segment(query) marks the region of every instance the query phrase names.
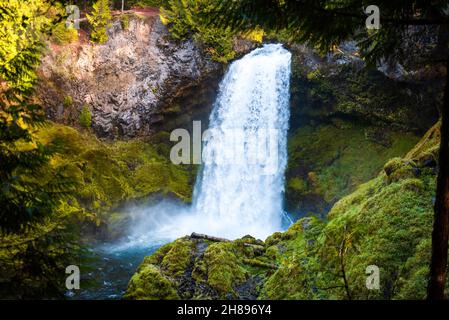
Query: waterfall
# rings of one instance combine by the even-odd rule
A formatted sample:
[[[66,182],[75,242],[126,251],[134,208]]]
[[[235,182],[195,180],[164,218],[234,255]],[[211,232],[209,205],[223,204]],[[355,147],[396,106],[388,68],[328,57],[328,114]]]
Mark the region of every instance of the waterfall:
[[[280,229],[283,208],[284,172],[287,161],[287,135],[289,115],[289,87],[291,54],[279,44],[269,44],[251,52],[239,60],[232,63],[220,85],[219,93],[210,117],[209,129],[213,132],[212,137],[203,145],[203,156],[204,166],[195,186],[193,209],[201,218],[206,233],[234,238],[248,234],[259,237],[264,237]]]
[[[279,44],[268,44],[253,51],[231,64],[220,85],[219,92],[210,116],[208,134],[203,136],[202,166],[195,185],[192,205],[188,208],[173,204],[161,203],[145,210],[145,219],[137,222],[134,234],[145,234],[145,239],[139,238],[141,243],[163,239],[171,240],[195,232],[234,239],[248,234],[263,239],[274,232],[281,230],[283,211],[284,173],[287,162],[287,135],[289,116],[289,89],[291,54]]]

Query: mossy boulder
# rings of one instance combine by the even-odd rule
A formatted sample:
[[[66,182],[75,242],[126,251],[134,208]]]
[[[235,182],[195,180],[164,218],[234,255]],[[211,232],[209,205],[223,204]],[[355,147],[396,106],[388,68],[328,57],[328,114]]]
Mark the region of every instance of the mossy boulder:
[[[395,182],[404,179],[409,178],[413,178],[419,174],[419,169],[414,162],[400,159],[402,158],[393,158],[384,165],[384,171],[386,175],[389,182]]]
[[[239,252],[235,249],[235,244],[223,242],[225,243],[214,243],[207,248],[204,254],[204,262],[207,272],[206,276],[208,286],[209,285],[219,293],[223,295],[230,295],[235,296],[234,287],[236,284],[240,284],[245,281],[246,270],[241,265],[241,263],[237,257]]]
[[[160,263],[161,267],[165,274],[172,278],[178,278],[183,276],[188,266],[193,258],[194,243],[186,239],[179,239],[172,244],[170,248],[167,252],[163,257]]]
[[[130,280],[128,290],[124,297],[125,299],[148,300],[153,300],[164,299],[168,300],[175,299],[179,299],[175,288],[172,284],[161,272],[155,265],[149,264],[143,264],[137,271]]]
[[[162,247],[152,255],[145,258],[137,273],[143,272],[145,266],[151,265],[161,272],[162,276],[171,283],[176,290],[179,297],[183,299],[205,299],[256,298],[260,289],[260,284],[266,273],[274,267],[264,255],[265,249],[264,243],[248,236],[234,241],[212,241],[191,236],[182,238]],[[138,288],[131,279],[127,292],[126,297],[137,298]]]
[[[272,235],[266,242],[277,248],[275,256],[279,265],[278,269],[264,284],[260,297],[266,299],[421,299],[425,297],[428,271],[431,233],[436,174],[434,169],[418,161],[423,153],[433,150],[439,142],[434,126],[405,158],[395,158],[387,162],[377,177],[358,187],[355,191],[339,200],[330,210],[327,221],[314,218],[305,218],[295,223],[286,233]],[[377,265],[380,271],[380,290],[367,290],[366,285],[366,268],[370,265]]]

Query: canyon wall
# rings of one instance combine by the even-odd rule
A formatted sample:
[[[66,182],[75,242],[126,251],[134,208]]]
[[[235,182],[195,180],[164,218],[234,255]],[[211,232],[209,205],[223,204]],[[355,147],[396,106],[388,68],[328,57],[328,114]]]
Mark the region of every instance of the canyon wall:
[[[92,113],[92,128],[99,137],[132,137],[151,134],[156,126],[164,121],[165,116],[181,111],[178,108],[188,108],[191,102],[197,108],[199,104],[208,109],[213,100],[213,94],[222,73],[222,65],[211,60],[203,51],[200,45],[192,40],[182,42],[171,39],[166,28],[161,22],[158,16],[144,17],[136,16],[130,19],[128,28],[124,30],[120,20],[115,20],[109,30],[109,40],[103,45],[94,45],[88,42],[72,44],[61,47],[54,46],[46,56],[40,69],[41,83],[38,89],[38,97],[47,110],[50,119],[67,124],[76,126],[80,111],[86,105]],[[185,95],[189,96],[189,92],[196,92],[195,99],[183,99],[186,106],[180,106],[176,99]],[[201,89],[202,84],[208,84],[204,94]]]

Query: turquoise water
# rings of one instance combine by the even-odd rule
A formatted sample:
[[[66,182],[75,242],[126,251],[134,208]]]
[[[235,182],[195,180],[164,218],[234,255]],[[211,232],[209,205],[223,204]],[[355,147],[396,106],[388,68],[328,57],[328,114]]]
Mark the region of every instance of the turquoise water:
[[[146,247],[140,247],[128,248],[125,250],[115,250],[114,245],[104,244],[95,245],[92,249],[92,261],[84,267],[80,266],[81,274],[80,289],[67,292],[66,296],[70,299],[93,300],[110,300],[121,299],[126,290],[129,281],[142,261],[144,257],[149,255],[156,251],[160,246],[160,244]]]

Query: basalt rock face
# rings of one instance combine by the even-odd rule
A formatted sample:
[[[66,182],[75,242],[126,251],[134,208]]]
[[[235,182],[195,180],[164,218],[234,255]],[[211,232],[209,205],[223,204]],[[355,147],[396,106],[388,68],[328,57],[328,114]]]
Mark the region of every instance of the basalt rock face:
[[[293,128],[312,121],[327,122],[333,119],[338,118],[367,123],[372,125],[393,127],[403,131],[413,131],[422,134],[438,120],[438,106],[441,105],[444,80],[443,74],[438,66],[415,69],[407,69],[403,66],[398,64],[390,68],[385,63],[381,63],[376,67],[370,67],[360,58],[356,44],[352,42],[346,42],[324,57],[319,55],[307,46],[297,45],[292,46],[291,50],[293,54],[292,73],[292,97],[291,102]],[[406,68],[414,68],[407,65]]]
[[[87,43],[76,45],[71,45],[49,52],[41,67],[41,84],[38,90],[38,97],[47,108],[48,116],[53,120],[73,125],[77,125],[80,109],[87,104],[92,114],[92,128],[99,137],[132,137],[151,134],[156,126],[160,125],[167,116],[175,113],[194,114],[189,108],[203,106],[203,112],[207,112],[213,100],[214,93],[223,69],[222,65],[211,60],[203,51],[200,45],[191,40],[182,42],[171,39],[165,26],[160,21],[158,16],[141,18],[131,17],[128,29],[123,30],[120,21],[115,21],[109,31],[109,40],[103,45],[95,45]],[[178,100],[187,92],[192,90],[198,93],[189,99],[182,99],[183,103],[192,105],[179,106]]]

